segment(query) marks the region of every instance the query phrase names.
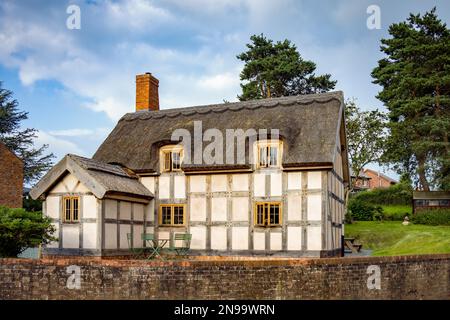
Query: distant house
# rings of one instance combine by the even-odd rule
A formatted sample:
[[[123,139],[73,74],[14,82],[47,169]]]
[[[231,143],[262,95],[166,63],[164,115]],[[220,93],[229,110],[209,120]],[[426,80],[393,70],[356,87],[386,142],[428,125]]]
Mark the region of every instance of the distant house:
[[[450,191],[413,191],[413,212],[415,213],[421,210],[426,209],[450,208]]]
[[[365,174],[363,170],[362,169],[357,177],[354,173],[350,168],[351,177],[353,188],[353,192],[357,192],[367,190],[370,188],[370,180],[371,178],[367,175]]]
[[[22,207],[23,178],[23,162],[10,150],[0,141],[0,206],[5,206],[13,208],[18,208]]]
[[[381,172],[370,169],[363,169],[363,174],[368,177],[368,181],[369,187],[368,189],[382,188],[386,188],[396,184],[399,182],[395,180],[381,173]]]
[[[191,249],[194,254],[266,255],[313,256],[319,257],[340,255],[342,246],[345,190],[349,183],[349,175],[344,110],[344,98],[342,92],[335,92],[163,110],[159,110],[158,81],[150,73],[136,76],[136,112],[125,114],[91,159],[69,154],[52,168],[30,192],[31,197],[44,199],[43,209],[46,215],[51,218],[58,231],[59,242],[48,245],[45,249],[46,254],[116,255],[129,253],[128,246],[143,247],[141,233],[150,233],[173,244],[176,233],[188,233],[192,235]],[[231,136],[231,149],[225,139],[214,152],[214,156],[223,156],[223,160],[213,161],[203,156],[210,145],[207,134],[214,133],[215,137],[227,137],[230,130],[234,132]],[[235,160],[235,139],[249,150],[239,161]],[[187,135],[180,138],[175,132]],[[235,136],[236,131],[247,133]],[[205,137],[197,140],[198,133]],[[270,135],[260,133],[267,130]],[[280,132],[272,135],[272,130]]]

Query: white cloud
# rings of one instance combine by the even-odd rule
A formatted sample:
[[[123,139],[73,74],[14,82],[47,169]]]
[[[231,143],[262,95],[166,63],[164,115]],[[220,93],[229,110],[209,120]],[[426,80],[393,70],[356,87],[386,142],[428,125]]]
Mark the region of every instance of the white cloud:
[[[37,135],[36,141],[36,145],[43,145],[45,144],[50,145],[48,151],[54,153],[56,157],[56,161],[60,160],[63,156],[69,153],[75,154],[83,156],[86,156],[85,152],[76,144],[67,140],[56,137],[44,131],[40,130]]]
[[[64,137],[85,137],[101,135],[107,135],[110,130],[110,129],[106,128],[88,129],[76,128],[72,128],[74,129],[53,130],[47,133],[53,136]]]

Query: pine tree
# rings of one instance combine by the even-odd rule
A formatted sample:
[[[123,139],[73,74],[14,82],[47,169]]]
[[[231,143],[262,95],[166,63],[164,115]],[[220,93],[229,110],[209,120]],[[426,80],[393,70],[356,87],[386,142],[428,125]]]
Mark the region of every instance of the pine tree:
[[[386,54],[385,58],[379,60],[378,65],[372,72],[374,83],[379,84],[382,88],[377,97],[385,104],[388,110],[390,135],[386,147],[385,160],[394,163],[399,172],[408,172],[415,180],[416,185],[423,190],[430,190],[430,187],[437,186],[443,189],[450,189],[450,151],[449,144],[450,120],[450,32],[445,23],[438,19],[435,8],[421,16],[411,14],[405,22],[393,24],[389,27],[390,39],[381,39],[381,51]]]
[[[328,74],[315,76],[316,64],[311,61],[303,60],[296,47],[289,40],[279,41],[275,43],[262,34],[250,36],[251,43],[246,45],[248,50],[238,55],[237,58],[246,63],[240,75],[242,92],[238,97],[241,101],[255,99],[325,92],[334,89],[336,82],[331,80],[331,75]]]
[[[52,163],[53,154],[49,154],[45,155],[45,150],[49,146],[45,145],[39,148],[34,148],[34,140],[37,134],[37,130],[32,128],[21,129],[21,122],[28,118],[28,112],[18,111],[18,104],[17,100],[13,99],[13,93],[6,89],[2,88],[2,84],[0,81],[0,140],[24,162],[24,179],[25,183],[31,183],[38,179],[51,167]]]

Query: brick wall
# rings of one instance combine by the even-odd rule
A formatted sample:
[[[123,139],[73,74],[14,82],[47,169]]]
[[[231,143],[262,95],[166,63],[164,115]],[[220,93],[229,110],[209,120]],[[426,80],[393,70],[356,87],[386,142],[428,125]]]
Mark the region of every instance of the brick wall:
[[[424,255],[419,256],[346,258],[310,259],[306,260],[294,259],[215,260],[210,258],[203,261],[150,261],[102,260],[98,258],[46,259],[40,260],[12,259],[0,259],[0,299],[450,299],[450,255]],[[66,268],[71,265],[80,266],[81,274],[80,289],[68,289],[66,285],[69,275]],[[381,289],[367,289],[368,269],[372,265],[379,266],[381,272],[380,279]]]
[[[22,207],[23,179],[23,162],[13,154],[4,144],[0,142],[0,205],[15,208]]]

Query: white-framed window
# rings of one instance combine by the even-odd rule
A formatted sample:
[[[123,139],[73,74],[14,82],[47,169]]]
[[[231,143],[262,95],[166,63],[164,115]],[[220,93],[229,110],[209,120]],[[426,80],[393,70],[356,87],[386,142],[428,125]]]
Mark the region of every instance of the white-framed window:
[[[181,167],[183,156],[183,151],[181,146],[166,146],[161,148],[161,171],[164,172],[172,172],[181,171]]]
[[[264,140],[257,142],[256,155],[256,164],[257,168],[280,167],[281,163],[281,157],[282,145],[279,140]]]

